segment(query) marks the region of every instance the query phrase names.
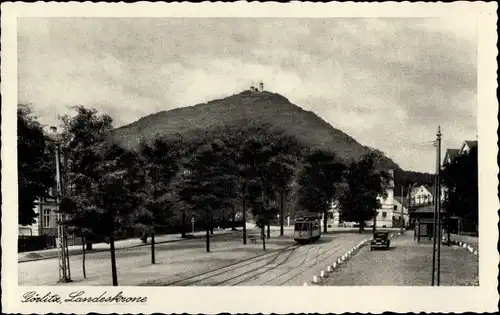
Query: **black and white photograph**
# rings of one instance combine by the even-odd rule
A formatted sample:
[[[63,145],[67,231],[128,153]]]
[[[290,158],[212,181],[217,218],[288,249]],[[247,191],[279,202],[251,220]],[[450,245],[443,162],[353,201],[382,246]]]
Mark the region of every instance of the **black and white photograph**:
[[[142,17],[143,12],[106,16],[32,13],[13,18],[11,80],[17,81],[8,103],[2,100],[2,199],[2,225],[10,224],[9,245],[16,248],[1,257],[11,261],[12,283],[22,306],[55,308],[57,304],[89,311],[92,304],[138,305],[154,290],[159,304],[167,287],[242,287],[246,290],[276,289],[275,297],[285,304],[309,290],[344,290],[362,287],[370,292],[388,289],[428,288],[426,300],[445,288],[469,290],[494,290],[483,269],[487,259],[495,266],[496,229],[498,202],[496,177],[498,166],[480,162],[485,152],[497,152],[495,128],[488,125],[499,111],[492,80],[486,97],[481,97],[481,45],[485,40],[479,20],[496,6],[469,4],[454,8],[464,15],[448,14],[369,16],[301,16],[296,6],[290,16],[233,16],[229,13],[198,16],[178,13]],[[391,311],[395,302],[379,292],[378,310]],[[296,295],[283,300],[278,290],[292,287]],[[485,68],[495,77],[494,50]],[[487,191],[481,181],[494,179]],[[13,147],[8,159],[4,152]]]

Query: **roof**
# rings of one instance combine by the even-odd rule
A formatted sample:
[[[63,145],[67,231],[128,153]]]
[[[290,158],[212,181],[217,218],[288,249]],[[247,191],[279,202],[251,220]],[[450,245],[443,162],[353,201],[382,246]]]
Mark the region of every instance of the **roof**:
[[[434,187],[429,185],[421,185],[411,190],[411,196],[414,197],[415,197],[418,192],[422,187],[426,189],[433,197],[434,195]]]
[[[433,198],[435,197],[435,186],[425,185],[423,186],[429,191]]]
[[[460,149],[459,152],[462,153],[466,145],[470,150],[476,147],[477,147],[478,142],[476,139],[475,141],[469,140],[465,140]]]
[[[404,207],[408,207],[408,200],[409,199],[398,196],[394,196],[394,199],[400,204]]]
[[[444,160],[446,163],[448,157],[452,160],[457,156],[459,155],[460,149],[447,149],[445,155]]]
[[[476,140],[472,141],[470,140],[466,140],[465,142],[470,149],[471,149],[477,146],[478,141]]]
[[[435,204],[430,204],[432,205],[421,206],[423,207],[418,208],[413,211],[413,214],[427,214],[434,213],[435,209]],[[441,213],[445,213],[447,212],[443,209],[441,209],[440,211]]]

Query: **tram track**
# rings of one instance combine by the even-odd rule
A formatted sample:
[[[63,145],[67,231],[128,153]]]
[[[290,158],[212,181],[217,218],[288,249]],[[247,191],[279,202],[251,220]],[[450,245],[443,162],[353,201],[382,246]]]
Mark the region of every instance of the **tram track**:
[[[281,249],[266,253],[233,263],[220,267],[216,268],[197,274],[187,278],[183,278],[175,281],[169,282],[163,286],[189,286],[194,284],[199,283],[205,280],[210,279],[235,270],[239,268],[243,268],[252,264],[258,263],[263,261],[273,256],[275,261],[283,252],[300,247],[299,245],[295,244]],[[195,279],[200,277],[202,279]]]
[[[235,283],[230,286],[236,286],[248,281],[254,279],[259,276],[277,268],[281,266],[287,262],[293,254],[300,246],[299,246],[295,248],[294,248],[283,261],[276,265],[271,267],[266,268],[266,269],[259,272],[253,274],[236,283]],[[248,274],[252,272],[257,270],[261,268],[256,268],[253,270],[249,271],[231,278],[226,281],[223,281],[223,283],[226,283],[232,280]],[[311,249],[312,248],[308,248],[304,256],[307,257],[308,254]],[[270,262],[269,264],[266,265],[270,265]]]
[[[305,265],[303,264],[295,267],[289,270],[288,270],[274,278],[270,281],[268,283],[279,278],[280,277],[300,268],[305,268],[291,277],[290,277],[285,280],[278,283],[277,286],[281,286],[289,282],[305,272],[310,268],[315,265],[331,257],[339,252],[338,250],[332,250],[334,249],[338,249],[341,245],[337,244],[330,250],[324,251],[323,253],[319,254],[315,257],[304,262],[306,263],[312,261],[314,258],[315,260],[313,264]],[[330,252],[331,250],[331,253],[330,253],[321,259],[319,259],[319,257]]]

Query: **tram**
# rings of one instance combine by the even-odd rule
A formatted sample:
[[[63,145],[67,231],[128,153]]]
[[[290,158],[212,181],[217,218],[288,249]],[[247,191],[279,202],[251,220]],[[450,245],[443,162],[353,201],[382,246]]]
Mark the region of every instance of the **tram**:
[[[295,220],[294,233],[294,239],[296,242],[301,244],[306,243],[313,242],[319,239],[321,235],[321,230],[320,219],[316,216],[305,216],[307,217],[302,217]]]

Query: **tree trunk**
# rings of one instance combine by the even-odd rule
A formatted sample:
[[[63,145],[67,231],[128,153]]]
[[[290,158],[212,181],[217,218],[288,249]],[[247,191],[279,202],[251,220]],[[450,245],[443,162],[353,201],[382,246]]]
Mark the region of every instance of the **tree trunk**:
[[[93,248],[93,244],[92,242],[88,242],[87,240],[86,245],[86,250],[92,250]]]
[[[210,234],[213,235],[214,231],[215,220],[214,219],[214,215],[213,210],[211,214],[210,227]]]
[[[181,238],[186,238],[186,228],[185,230],[186,222],[186,216],[185,209],[182,210],[181,229]]]
[[[153,226],[151,236],[151,264],[155,264],[155,231]]]
[[[265,237],[264,226],[262,226],[261,231],[261,237],[263,246],[263,250],[266,250],[265,241]]]
[[[359,232],[360,234],[363,233],[364,229],[364,221],[362,220],[360,220],[359,225]]]
[[[323,213],[324,218],[323,219],[323,231],[326,235],[327,231],[327,210],[325,209]]]
[[[86,269],[85,262],[86,254],[85,243],[85,239],[82,235],[81,239],[82,241],[82,264],[83,276],[85,280],[86,278]]]
[[[373,233],[377,232],[376,231],[376,227],[377,219],[376,221],[377,216],[377,212],[376,210],[373,218]]]
[[[209,235],[210,229],[209,212],[210,211],[206,210],[206,251],[209,252],[210,252],[210,233]]]
[[[268,223],[267,228],[267,238],[270,239],[270,223]]]
[[[243,244],[245,245],[247,244],[246,233],[246,201],[244,196],[242,199],[242,208],[243,214],[242,212],[243,220]]]
[[[115,253],[114,234],[114,230],[113,228],[110,237],[110,248],[111,258],[112,278],[113,286],[118,286],[117,274],[116,259]]]
[[[280,195],[281,199],[279,200],[281,201],[280,208],[280,236],[283,236],[284,234],[284,192],[282,191],[281,190]]]

